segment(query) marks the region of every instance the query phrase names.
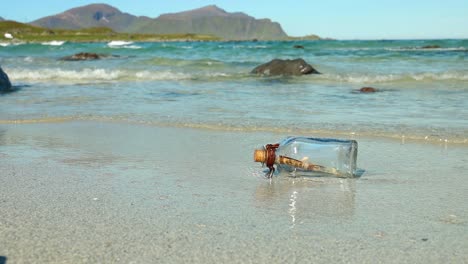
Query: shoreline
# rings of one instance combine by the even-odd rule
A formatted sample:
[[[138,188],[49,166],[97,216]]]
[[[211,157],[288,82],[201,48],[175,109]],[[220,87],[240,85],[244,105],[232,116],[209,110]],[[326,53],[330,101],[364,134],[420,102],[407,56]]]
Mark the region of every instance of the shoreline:
[[[213,39],[199,38],[201,39],[193,38],[174,38],[170,36],[163,36],[159,37],[152,37],[145,39],[134,39],[126,37],[89,40],[80,40],[65,38],[49,38],[33,40],[26,40],[16,39],[10,40],[6,39],[0,40],[0,43],[10,45],[33,44],[41,44],[54,41],[62,41],[66,43],[106,43],[114,41],[123,41],[137,43],[156,43],[187,42],[191,42],[195,43],[200,42],[227,43],[260,42],[258,43],[267,42],[289,42],[293,43],[298,42],[319,42],[323,41],[340,42],[352,42],[356,41],[363,42],[376,42],[399,41],[421,41],[430,43],[434,41],[445,41],[450,40],[457,41],[463,41],[468,40],[464,38],[432,39],[357,39],[332,39],[328,38],[312,39],[302,39],[299,37],[292,37],[288,39]],[[421,45],[416,47],[408,47],[411,48],[426,50],[434,50],[436,51],[447,47],[433,48],[425,48]]]
[[[219,40],[203,39],[181,38],[174,38],[176,39],[169,38],[165,39],[164,37],[160,39],[153,38],[141,40],[136,40],[129,38],[114,38],[99,40],[68,40],[65,38],[58,38],[39,40],[29,40],[25,41],[17,40],[19,41],[4,40],[0,41],[0,43],[8,44],[12,45],[31,44],[40,44],[49,42],[54,41],[62,41],[66,43],[106,43],[114,41],[126,41],[136,43],[149,43],[182,42],[202,42],[225,43],[231,43],[254,42],[305,42],[312,41],[310,42],[319,41],[336,41],[329,39],[322,39],[312,40],[306,39],[302,40],[298,39],[288,39],[266,40],[243,39],[235,40]]]
[[[420,144],[427,144],[446,148],[449,146],[455,146],[468,147],[468,139],[445,139],[434,135],[430,136],[383,134],[381,133],[377,134],[370,132],[355,132],[335,130],[319,130],[296,128],[264,127],[243,127],[232,125],[189,123],[171,123],[163,121],[155,121],[116,119],[112,117],[82,117],[66,116],[64,117],[49,117],[29,119],[0,119],[0,125],[18,125],[41,124],[72,123],[78,122],[89,123],[117,124],[126,125],[139,125],[152,127],[167,128],[195,129],[218,132],[262,133],[285,134],[293,134],[296,136],[301,136],[314,135],[318,137],[358,139],[389,140],[396,143],[403,144],[409,143]]]

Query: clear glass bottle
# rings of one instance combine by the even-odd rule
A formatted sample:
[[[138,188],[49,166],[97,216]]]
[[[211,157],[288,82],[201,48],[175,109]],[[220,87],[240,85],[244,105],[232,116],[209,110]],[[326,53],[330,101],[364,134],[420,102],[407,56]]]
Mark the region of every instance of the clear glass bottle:
[[[358,144],[355,140],[345,140],[326,138],[289,137],[277,144],[268,144],[262,149],[255,150],[254,155],[254,160],[265,164],[270,170],[267,174],[268,178],[272,176],[275,170],[274,166],[275,164],[279,172],[284,171],[288,172],[295,176],[298,175],[306,175],[319,176],[332,175],[340,177],[352,177],[356,176],[356,164]]]

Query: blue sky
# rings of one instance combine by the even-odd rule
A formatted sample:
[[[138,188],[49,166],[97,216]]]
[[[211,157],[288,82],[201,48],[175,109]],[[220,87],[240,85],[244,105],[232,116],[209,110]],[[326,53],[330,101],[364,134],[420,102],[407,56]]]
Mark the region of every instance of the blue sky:
[[[288,0],[197,0],[132,0],[102,0],[98,1],[80,0],[43,0],[39,1],[25,0],[13,0],[3,1],[0,16],[22,22],[28,22],[45,16],[59,13],[74,7],[98,2],[110,4],[127,13],[156,17],[163,13],[178,12],[214,4],[230,12],[241,11],[257,18],[269,18],[281,24],[286,33],[293,36],[316,34],[322,37],[328,37],[340,39],[381,39],[436,38],[468,38],[468,0],[405,0]]]

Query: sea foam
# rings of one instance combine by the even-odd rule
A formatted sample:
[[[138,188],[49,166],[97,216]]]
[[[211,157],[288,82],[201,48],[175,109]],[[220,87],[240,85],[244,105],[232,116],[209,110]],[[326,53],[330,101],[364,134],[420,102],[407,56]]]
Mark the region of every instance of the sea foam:
[[[13,68],[9,72],[10,78],[16,81],[39,82],[44,82],[48,81],[69,83],[82,82],[89,83],[107,81],[141,81],[164,80],[184,80],[197,79],[201,78],[206,79],[224,77],[251,78],[252,76],[246,73],[238,72],[207,71],[191,72],[183,72],[171,69],[161,70],[144,70],[91,68],[77,69],[47,68],[34,70]],[[352,83],[360,84],[367,83],[384,83],[407,82],[434,81],[468,81],[468,73],[459,71],[450,71],[437,73],[429,72],[399,74],[401,73],[389,74],[361,74],[353,73],[349,74],[327,73],[312,76],[304,80],[315,82],[318,81]],[[23,60],[32,61],[32,57],[27,57]]]
[[[43,45],[56,46],[60,46],[64,44],[65,42],[66,44],[66,41],[62,41],[52,40],[54,41],[44,42],[40,43]]]
[[[190,74],[181,73],[169,71],[159,71],[155,72],[151,71],[136,71],[120,69],[122,70],[115,70],[99,68],[87,68],[79,70],[71,70],[52,68],[45,69],[34,70],[22,69],[12,69],[9,73],[10,78],[15,81],[38,82],[78,83],[93,83],[105,81],[123,81],[138,80],[142,81],[159,80],[180,80],[193,78]]]
[[[124,46],[133,44],[133,42],[129,41],[124,41],[117,40],[113,41],[110,41],[107,45],[111,47],[120,46]]]
[[[351,83],[387,83],[391,82],[414,81],[468,81],[468,74],[463,72],[453,72],[438,72],[440,73],[433,72],[411,73],[406,73],[404,74],[400,73],[376,75],[366,74],[328,74],[326,73],[316,77],[318,79],[324,80],[344,82]]]

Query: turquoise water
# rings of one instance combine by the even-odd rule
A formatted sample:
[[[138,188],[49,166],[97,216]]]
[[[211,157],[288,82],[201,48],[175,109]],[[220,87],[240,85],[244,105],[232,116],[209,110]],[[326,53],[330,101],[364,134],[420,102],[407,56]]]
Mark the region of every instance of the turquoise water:
[[[202,42],[134,43],[120,46],[110,46],[106,43],[22,44],[17,45],[0,43],[0,64],[18,90],[13,93],[0,95],[0,123],[65,121],[70,120],[91,120],[219,129],[237,131],[283,131],[289,134],[301,133],[312,134],[319,132],[343,136],[360,135],[468,144],[468,40],[415,40],[387,41],[314,41],[292,42]],[[290,59],[302,57],[323,74],[297,77],[260,77],[248,74],[253,68],[274,58]],[[80,52],[92,52],[114,56],[99,61],[61,61],[62,57]],[[378,93],[362,94],[355,91],[364,86],[372,86],[378,89]],[[428,45],[437,45],[441,47],[430,49],[421,48]],[[302,45],[305,49],[294,49],[293,45]]]

